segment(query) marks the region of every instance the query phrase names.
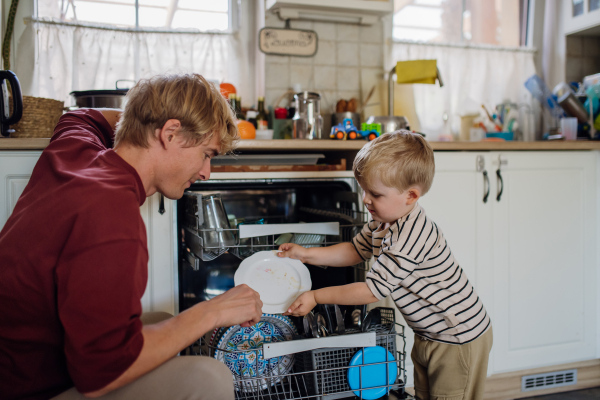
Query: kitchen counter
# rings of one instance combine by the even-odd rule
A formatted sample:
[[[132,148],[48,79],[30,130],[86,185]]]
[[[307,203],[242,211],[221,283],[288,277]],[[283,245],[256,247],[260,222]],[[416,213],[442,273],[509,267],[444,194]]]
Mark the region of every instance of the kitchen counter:
[[[544,151],[549,150],[553,151],[568,150],[600,150],[600,141],[552,141],[516,142],[429,142],[435,151]],[[270,152],[277,151],[289,152],[306,151],[357,151],[366,143],[362,141],[306,140],[241,140],[238,150],[243,151],[266,151]],[[0,143],[0,150],[42,150],[48,145],[50,138],[1,138]]]

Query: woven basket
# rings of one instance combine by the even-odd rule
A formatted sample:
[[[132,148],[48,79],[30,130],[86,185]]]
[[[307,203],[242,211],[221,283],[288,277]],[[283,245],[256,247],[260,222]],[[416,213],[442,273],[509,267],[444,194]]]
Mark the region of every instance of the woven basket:
[[[15,130],[9,135],[14,138],[47,138],[51,137],[60,117],[63,113],[64,109],[64,102],[52,99],[28,96],[23,96],[23,115],[20,121],[16,124],[10,127]],[[12,100],[10,103],[12,107]]]

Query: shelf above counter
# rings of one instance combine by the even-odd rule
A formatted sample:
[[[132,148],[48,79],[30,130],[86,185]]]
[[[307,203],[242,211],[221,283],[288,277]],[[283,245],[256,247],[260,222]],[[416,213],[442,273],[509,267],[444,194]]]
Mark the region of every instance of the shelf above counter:
[[[600,150],[600,141],[551,141],[519,142],[429,142],[435,151],[555,151],[578,150]],[[271,152],[326,151],[330,152],[341,151],[357,151],[367,142],[361,141],[310,140],[241,140],[237,151],[260,152],[260,151]],[[42,150],[49,144],[50,138],[1,138],[0,143],[0,150]]]

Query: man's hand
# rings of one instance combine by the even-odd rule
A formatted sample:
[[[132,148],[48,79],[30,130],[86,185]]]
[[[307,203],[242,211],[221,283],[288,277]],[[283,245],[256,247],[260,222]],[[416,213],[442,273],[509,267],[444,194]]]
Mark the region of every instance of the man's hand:
[[[317,304],[314,291],[308,291],[299,296],[289,308],[283,315],[290,315],[298,317],[303,316],[309,313]]]
[[[243,284],[233,288],[222,294],[208,301],[207,304],[211,313],[216,317],[215,322],[215,328],[237,325],[244,327],[250,326],[260,322],[263,304],[258,293],[245,284]]]
[[[280,253],[277,253],[278,257],[288,257],[293,259],[297,259],[304,263],[306,262],[307,257],[308,249],[301,246],[297,244],[291,243],[286,243],[279,246]]]

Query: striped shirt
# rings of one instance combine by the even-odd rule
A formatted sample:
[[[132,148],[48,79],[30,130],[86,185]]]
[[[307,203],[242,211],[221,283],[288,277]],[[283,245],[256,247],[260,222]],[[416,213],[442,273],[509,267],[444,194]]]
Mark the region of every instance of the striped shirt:
[[[421,337],[439,342],[453,344],[462,344],[467,343],[481,336],[491,325],[491,321],[480,299],[453,255],[439,227],[427,217],[423,208],[417,203],[411,212],[386,228],[384,224],[371,219],[352,241],[356,250],[365,261],[375,255],[375,262],[366,277],[366,282],[375,297],[380,300],[388,296],[392,297],[408,325]]]

